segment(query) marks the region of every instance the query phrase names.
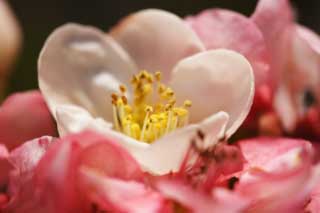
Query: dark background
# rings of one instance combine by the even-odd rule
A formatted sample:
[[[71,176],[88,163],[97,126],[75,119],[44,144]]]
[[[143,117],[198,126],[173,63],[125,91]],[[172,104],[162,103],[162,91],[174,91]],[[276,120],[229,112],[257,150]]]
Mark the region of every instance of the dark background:
[[[183,17],[190,14],[195,14],[207,8],[217,7],[231,9],[247,15],[253,13],[257,0],[8,0],[17,15],[24,32],[24,47],[11,76],[8,92],[25,90],[37,87],[37,59],[41,48],[47,36],[57,27],[67,22],[76,22],[95,26],[106,31],[117,22],[120,18],[125,16],[132,12],[142,9],[149,8],[160,8],[170,11]],[[319,33],[320,31],[320,0],[297,0],[292,2],[297,12],[298,21]]]

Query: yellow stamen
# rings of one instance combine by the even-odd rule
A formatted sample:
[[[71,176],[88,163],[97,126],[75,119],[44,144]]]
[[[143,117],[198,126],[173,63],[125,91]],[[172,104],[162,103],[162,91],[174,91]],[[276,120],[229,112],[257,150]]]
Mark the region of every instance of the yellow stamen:
[[[178,128],[180,128],[188,124],[189,112],[188,110],[192,104],[189,100],[184,101],[183,106],[178,108],[176,105],[176,99],[174,91],[169,87],[161,83],[161,72],[158,71],[153,74],[144,70],[132,77],[131,83],[133,91],[132,98],[133,96],[132,104],[130,104],[126,95],[127,89],[125,85],[119,85],[119,94],[112,94],[111,99],[113,110],[114,128],[118,131],[138,140],[148,143],[150,143],[168,133]],[[157,98],[152,97],[154,89],[156,92]]]

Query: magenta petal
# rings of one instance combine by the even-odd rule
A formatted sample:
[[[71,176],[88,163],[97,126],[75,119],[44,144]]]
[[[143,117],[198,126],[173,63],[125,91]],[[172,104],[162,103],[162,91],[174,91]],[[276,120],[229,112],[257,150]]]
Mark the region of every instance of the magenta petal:
[[[5,144],[10,151],[24,142],[45,135],[56,136],[56,129],[55,124],[46,105],[42,96],[39,91],[28,91],[30,92],[18,93],[14,94],[8,97],[3,103],[0,109],[0,139],[1,143]]]
[[[219,9],[214,9],[212,10],[206,10],[198,15],[190,17],[187,17],[186,21],[197,34],[204,44],[207,49],[225,48],[234,50],[244,55],[250,62],[254,69],[256,85],[261,85],[267,81],[269,66],[268,56],[264,39],[260,31],[252,20],[238,13],[231,11]]]

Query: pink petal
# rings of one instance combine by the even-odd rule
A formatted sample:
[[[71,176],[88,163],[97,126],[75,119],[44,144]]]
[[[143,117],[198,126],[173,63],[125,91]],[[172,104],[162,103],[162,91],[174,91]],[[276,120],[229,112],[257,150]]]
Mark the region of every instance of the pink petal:
[[[0,109],[0,142],[6,145],[10,151],[24,142],[45,135],[56,136],[56,129],[55,124],[45,103],[42,96],[39,91],[28,91],[30,92],[18,93],[14,94],[8,97],[3,103]]]
[[[287,64],[286,59],[287,55],[288,55],[290,35],[293,22],[293,12],[288,0],[260,0],[254,13],[251,18],[257,25],[262,32],[267,45],[268,50],[271,55],[271,71],[270,75],[272,81],[274,85],[281,79],[281,74],[285,65]]]
[[[225,48],[234,50],[246,56],[253,68],[255,76],[256,86],[259,86],[266,82],[268,77],[269,65],[268,56],[264,39],[260,31],[252,20],[238,13],[231,11],[220,9],[210,9],[204,11],[197,15],[185,18],[187,22],[197,34],[204,44],[207,49],[212,49]]]
[[[305,204],[306,204],[312,190],[319,179],[320,175],[320,167],[318,166],[312,170],[308,162],[299,168],[289,171],[283,171],[282,173],[274,174],[269,174],[257,171],[251,173],[251,179],[242,182],[241,179],[236,189],[238,193],[247,198],[251,198],[251,204],[249,208],[246,212],[302,212]]]
[[[149,188],[143,184],[138,182],[132,181],[126,181],[102,176],[98,173],[93,172],[87,169],[83,168],[81,171],[81,178],[83,185],[88,188],[88,195],[93,202],[97,203],[97,204],[101,210],[120,212],[134,212],[138,213],[149,212],[164,212],[160,210],[165,207],[165,199],[158,193]]]
[[[308,212],[310,212],[315,213],[320,211],[320,184],[318,183],[316,187],[315,186],[311,194],[311,199],[309,204],[307,205],[306,210]]]
[[[42,137],[27,142],[12,151],[9,156],[8,159],[11,164],[14,168],[10,173],[10,182],[8,190],[11,198],[8,208],[11,208],[11,206],[20,205],[20,202],[29,201],[30,197],[30,192],[32,192],[34,186],[32,182],[32,178],[34,174],[34,171],[40,160],[52,144],[54,139],[50,137]]]
[[[0,187],[4,186],[1,184],[5,184],[8,180],[8,175],[11,168],[12,170],[12,165],[10,165],[8,161],[9,153],[6,147],[2,144],[0,144]]]
[[[310,160],[313,156],[313,149],[311,143],[303,140],[288,139],[278,138],[280,139],[270,138],[259,138],[255,139],[251,139],[239,141],[239,146],[247,163],[246,168],[255,168],[266,171],[279,172],[283,171],[283,169],[289,169],[298,165],[304,163],[303,160]]]
[[[214,196],[210,194],[203,193],[195,190],[190,186],[178,181],[160,180],[157,185],[158,190],[167,198],[173,200],[178,203],[185,208],[193,212],[199,213],[203,213],[222,212],[220,213],[241,212],[246,207],[246,203],[245,199],[242,199],[236,195],[231,195],[231,192],[226,192],[222,195],[218,190],[213,191]]]
[[[136,162],[121,146],[99,134],[90,131],[68,136],[57,140],[51,148],[47,151],[34,170],[34,174],[31,178],[29,184],[23,184],[14,200],[13,199],[8,207],[8,209],[20,212],[22,211],[63,212],[89,212],[92,207],[91,205],[93,201],[86,199],[86,192],[82,191],[82,187],[79,183],[80,174],[78,169],[85,167],[106,176],[122,179],[129,179],[141,180],[143,174]],[[22,168],[28,168],[30,157],[27,162],[27,166]],[[22,153],[24,156],[24,152],[20,151],[16,154]]]

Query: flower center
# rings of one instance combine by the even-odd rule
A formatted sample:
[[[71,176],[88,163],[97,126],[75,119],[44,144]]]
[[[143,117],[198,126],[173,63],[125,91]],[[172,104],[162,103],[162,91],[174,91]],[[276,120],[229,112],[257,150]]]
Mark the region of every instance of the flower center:
[[[131,83],[133,94],[133,99],[131,104],[128,103],[127,92],[127,88],[123,85],[119,85],[119,94],[111,94],[113,109],[114,128],[118,131],[138,140],[143,142],[150,143],[168,133],[176,129],[188,125],[189,113],[188,109],[191,107],[191,101],[189,100],[184,101],[183,106],[179,107],[176,106],[176,98],[173,90],[161,82],[161,72],[156,72],[155,75],[144,70],[133,76]]]

